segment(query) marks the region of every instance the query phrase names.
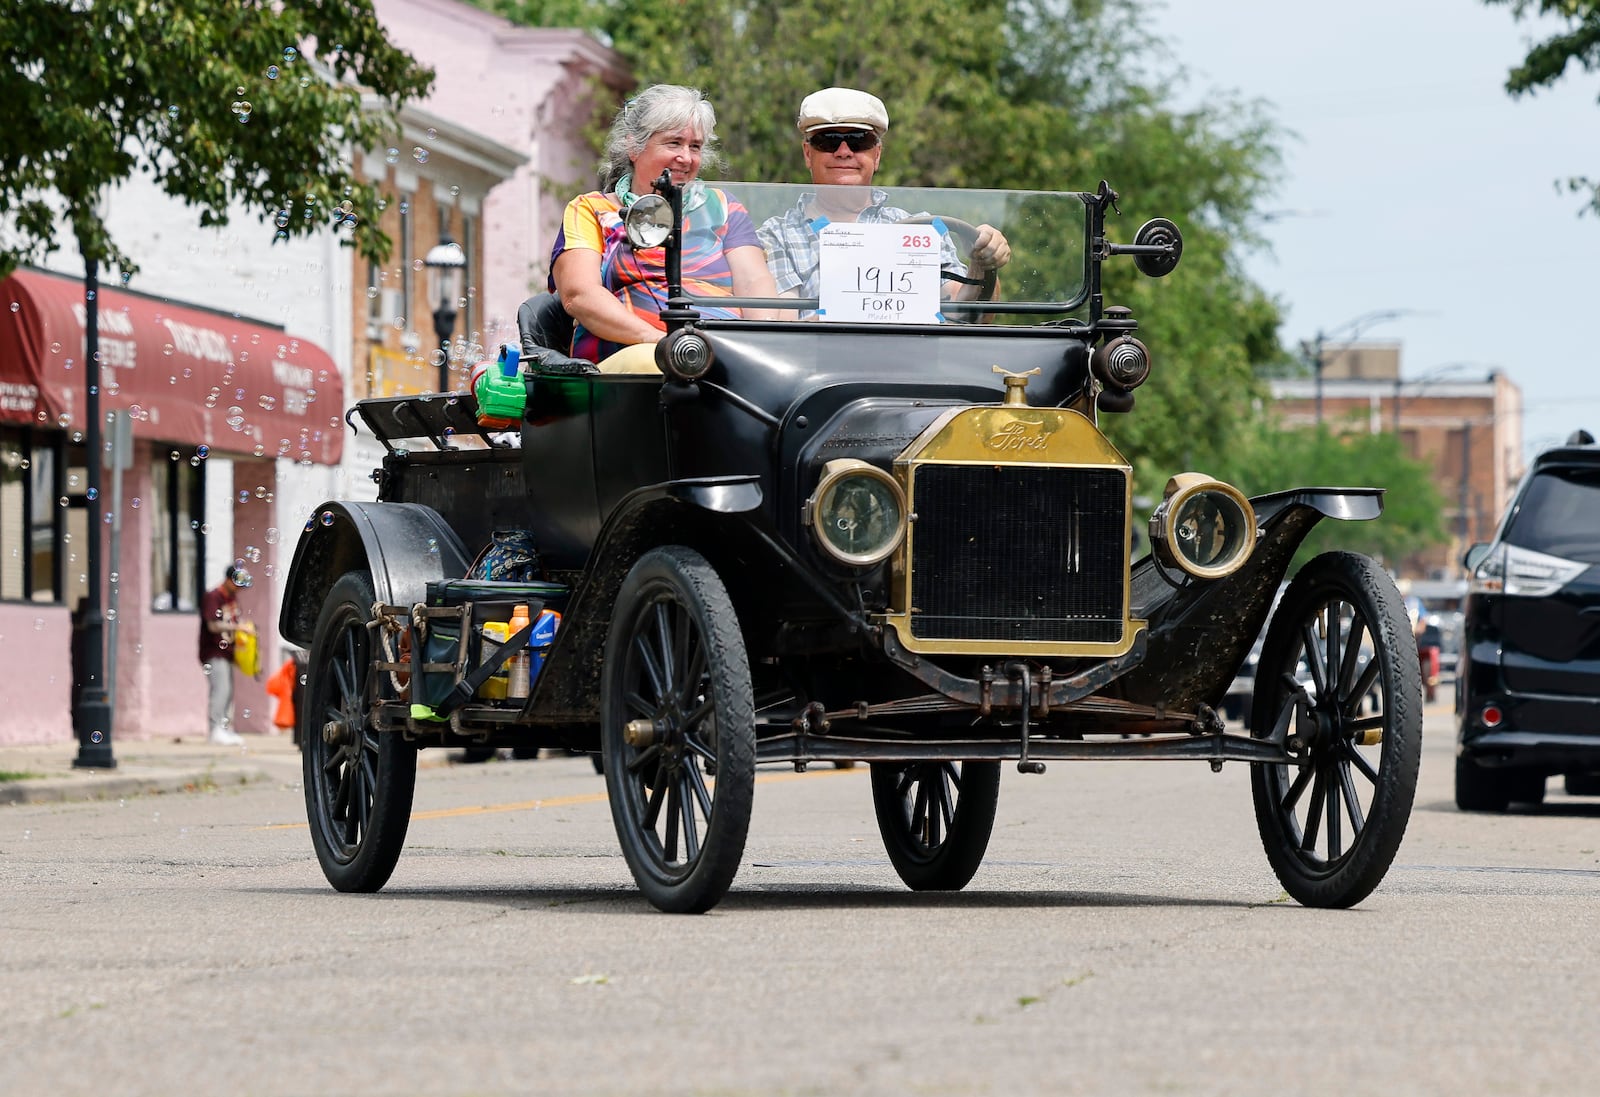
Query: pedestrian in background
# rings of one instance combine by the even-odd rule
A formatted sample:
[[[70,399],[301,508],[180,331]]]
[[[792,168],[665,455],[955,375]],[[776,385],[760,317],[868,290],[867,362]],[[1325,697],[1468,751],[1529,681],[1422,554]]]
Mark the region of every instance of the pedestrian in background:
[[[253,578],[247,569],[237,563],[229,566],[221,583],[203,595],[200,604],[199,658],[208,678],[208,741],[223,745],[240,745],[243,739],[233,730],[234,667],[231,648],[236,634],[244,627],[236,592],[253,586]]]

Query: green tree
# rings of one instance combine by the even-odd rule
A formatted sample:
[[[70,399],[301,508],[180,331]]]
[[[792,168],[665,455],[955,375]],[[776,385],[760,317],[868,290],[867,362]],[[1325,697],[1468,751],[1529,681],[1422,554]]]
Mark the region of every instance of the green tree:
[[[1242,252],[1260,243],[1248,228],[1278,176],[1277,132],[1259,105],[1219,95],[1190,110],[1175,106],[1176,70],[1151,32],[1152,16],[1142,0],[888,0],[868,6],[837,0],[801,0],[781,5],[744,0],[609,0],[479,0],[484,6],[516,19],[552,8],[605,32],[642,83],[688,83],[701,87],[715,104],[727,177],[794,181],[803,171],[794,117],[802,97],[822,86],[839,85],[867,88],[885,99],[893,118],[878,179],[888,185],[1067,190],[1092,189],[1105,177],[1122,192],[1125,216],[1110,227],[1114,238],[1127,241],[1147,216],[1170,216],[1186,234],[1185,257],[1177,272],[1159,283],[1142,278],[1125,259],[1106,266],[1107,301],[1132,307],[1157,366],[1132,415],[1106,418],[1113,439],[1161,481],[1173,470],[1212,463],[1235,431],[1252,421],[1261,398],[1257,370],[1284,358],[1275,335],[1280,322],[1278,304],[1242,273]]]
[[[433,74],[387,42],[369,0],[323,4],[273,3],[266,0],[8,0],[0,9],[0,96],[8,107],[0,116],[0,215],[12,230],[0,240],[0,275],[61,246],[58,226],[63,218],[87,263],[136,268],[108,236],[98,205],[106,189],[138,172],[151,176],[165,192],[198,209],[201,226],[225,223],[240,206],[275,220],[280,235],[307,234],[335,223],[349,230],[348,239],[365,255],[382,260],[390,243],[378,229],[378,192],[349,164],[349,150],[379,146],[396,127],[394,113],[404,100],[426,93]],[[384,106],[375,112],[363,106],[363,94],[375,94]]]
[[[1508,6],[1517,21],[1532,17],[1558,20],[1562,28],[1530,46],[1522,62],[1510,71],[1504,87],[1515,98],[1555,85],[1573,62],[1588,73],[1600,70],[1600,0],[1485,0],[1487,4]],[[1600,214],[1600,181],[1593,177],[1578,176],[1565,180],[1569,191],[1588,195],[1589,211]]]
[[[1260,422],[1238,433],[1212,473],[1253,496],[1302,486],[1385,487],[1383,515],[1373,522],[1324,522],[1314,529],[1297,558],[1302,561],[1319,552],[1334,548],[1366,552],[1393,567],[1410,554],[1448,541],[1442,519],[1444,503],[1426,465],[1406,457],[1393,433],[1371,433],[1361,421],[1286,429],[1265,415]]]
[[[168,193],[199,209],[201,226],[228,223],[240,207],[270,216],[282,236],[308,234],[332,224],[350,230],[346,239],[370,259],[385,259],[390,243],[378,228],[377,189],[354,173],[348,154],[375,145],[393,130],[400,102],[426,92],[433,74],[387,42],[369,0],[309,4],[274,0],[6,0],[0,12],[0,225],[0,275],[59,247],[58,225],[64,218],[84,262],[86,359],[97,361],[97,270],[114,262],[127,278],[137,266],[110,238],[99,205],[107,189],[141,171]],[[111,766],[111,704],[105,688],[100,537],[89,537],[82,680],[72,705],[81,766]],[[99,387],[86,377],[86,447],[91,456],[99,450]],[[90,459],[86,473],[89,529],[100,529],[99,461]],[[369,92],[386,105],[374,112],[363,101]]]

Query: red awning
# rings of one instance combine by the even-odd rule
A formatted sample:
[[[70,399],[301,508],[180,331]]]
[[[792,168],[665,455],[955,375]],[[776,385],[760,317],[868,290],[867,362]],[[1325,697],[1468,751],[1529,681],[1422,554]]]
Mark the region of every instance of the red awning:
[[[102,286],[97,297],[102,386],[99,396],[102,410],[128,409],[136,438],[210,447],[219,452],[337,464],[341,454],[343,381],[329,355],[313,344],[274,327]],[[35,270],[19,270],[0,284],[0,423],[83,430],[87,385],[84,363],[85,304],[82,280]]]

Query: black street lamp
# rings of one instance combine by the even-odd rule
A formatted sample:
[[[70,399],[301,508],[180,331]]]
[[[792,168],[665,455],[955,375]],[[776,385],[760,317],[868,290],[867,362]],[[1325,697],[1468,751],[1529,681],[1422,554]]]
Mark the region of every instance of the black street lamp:
[[[450,349],[457,315],[456,302],[460,295],[466,262],[463,250],[446,234],[442,234],[438,244],[429,250],[423,262],[429,273],[430,289],[437,297],[439,304],[433,313],[434,327],[440,350],[437,392],[450,392]]]
[[[1417,309],[1395,309],[1377,310],[1363,314],[1343,324],[1329,332],[1318,330],[1313,340],[1301,342],[1301,350],[1310,360],[1315,379],[1315,421],[1319,426],[1322,422],[1323,388],[1323,377],[1325,362],[1325,347],[1328,342],[1352,343],[1364,332],[1377,324],[1416,313]]]
[[[105,636],[101,580],[102,505],[100,498],[100,477],[102,438],[99,392],[100,378],[98,323],[98,262],[83,249],[85,264],[85,379],[87,387],[85,406],[85,429],[88,535],[85,609],[82,621],[82,679],[72,703],[72,722],[79,749],[72,765],[81,768],[116,768],[112,744],[112,707],[105,680]]]

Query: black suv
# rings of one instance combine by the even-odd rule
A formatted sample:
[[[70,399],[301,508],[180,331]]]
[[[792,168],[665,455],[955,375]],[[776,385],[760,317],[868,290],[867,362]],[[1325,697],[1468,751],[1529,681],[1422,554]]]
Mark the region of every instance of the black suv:
[[[1569,794],[1600,795],[1600,448],[1589,433],[1578,430],[1562,446],[1540,453],[1521,484],[1492,543],[1473,545],[1464,559],[1470,577],[1456,695],[1459,730],[1455,787],[1457,806],[1464,810],[1502,811],[1512,802],[1541,803],[1548,775],[1563,774]]]

